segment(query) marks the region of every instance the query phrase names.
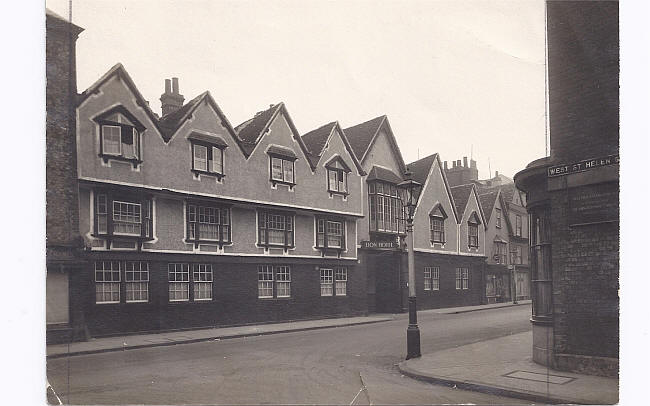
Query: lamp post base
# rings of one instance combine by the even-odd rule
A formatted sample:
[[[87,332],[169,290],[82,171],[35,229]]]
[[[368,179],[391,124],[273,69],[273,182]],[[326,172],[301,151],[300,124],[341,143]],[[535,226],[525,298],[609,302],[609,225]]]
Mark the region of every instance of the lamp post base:
[[[421,357],[420,344],[420,331],[417,323],[416,302],[416,297],[409,297],[409,324],[407,328],[407,355],[406,359],[418,358]]]

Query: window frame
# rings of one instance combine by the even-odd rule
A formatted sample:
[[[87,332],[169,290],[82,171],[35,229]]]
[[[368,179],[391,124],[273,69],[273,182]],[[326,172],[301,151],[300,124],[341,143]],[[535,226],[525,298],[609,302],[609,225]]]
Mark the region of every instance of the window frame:
[[[110,160],[118,160],[132,163],[133,167],[135,168],[142,163],[142,151],[141,147],[142,141],[142,134],[144,130],[140,130],[138,127],[131,125],[102,119],[97,121],[99,128],[99,141],[100,151],[98,155],[106,164]],[[119,136],[120,140],[118,153],[105,152],[106,147],[105,143],[106,139],[105,130],[107,128],[119,128]],[[125,132],[131,132],[132,141],[134,156],[130,157],[126,156],[123,145],[130,145],[124,143]]]
[[[199,302],[214,301],[214,278],[212,264],[206,263],[194,263],[192,266],[192,275],[191,279],[192,289],[192,301]],[[206,286],[210,287],[204,291],[209,292],[210,297],[197,297],[197,287],[198,289],[199,296],[202,294],[200,286]],[[207,279],[209,275],[209,279],[201,280],[202,273]],[[202,266],[205,269],[201,270]]]
[[[214,176],[220,181],[225,176],[225,152],[226,146],[207,142],[203,142],[192,139],[190,139],[191,151],[191,171],[196,176],[201,174],[205,175]],[[205,148],[205,161],[206,169],[197,168],[195,152],[197,147]],[[214,170],[215,152],[217,152],[220,158],[221,172]]]
[[[191,272],[189,263],[173,262],[168,264],[167,268],[168,270],[167,274],[168,276],[168,303],[183,303],[191,301],[190,294],[191,289],[190,288],[190,276]],[[180,285],[185,287],[184,291],[186,292],[186,298],[172,298],[172,284],[176,286]],[[183,275],[187,275],[186,280],[182,276],[181,279],[177,279],[177,274]],[[174,274],[174,280],[171,280],[172,271],[171,269],[172,265],[174,268],[173,272]],[[183,292],[183,290],[178,289],[174,289],[173,292]],[[177,270],[177,266],[180,266],[180,270],[181,271]]]
[[[185,219],[186,230],[185,241],[193,243],[197,248],[201,243],[208,244],[216,244],[221,248],[225,245],[232,244],[232,219],[231,206],[223,204],[209,202],[198,200],[185,200],[185,210],[186,214]],[[217,239],[206,238],[202,238],[201,233],[201,224],[215,225],[217,229]],[[202,222],[200,221],[202,209],[215,211],[214,216],[217,222],[216,223]]]
[[[347,227],[346,220],[342,218],[334,217],[315,216],[315,247],[321,249],[331,249],[341,251],[347,250],[347,244],[346,235]],[[335,224],[339,224],[341,233],[338,237],[340,238],[340,246],[330,246],[330,235],[336,237],[336,234],[330,233],[329,223]],[[322,236],[322,244],[321,241],[321,234]],[[323,232],[321,229],[321,223]]]
[[[95,305],[116,304],[150,303],[150,266],[148,261],[132,260],[125,261],[115,260],[103,260],[99,259],[94,261]],[[98,293],[107,294],[117,294],[117,299],[107,300],[98,300]],[[138,292],[141,298],[134,299],[129,297],[131,292]],[[111,275],[111,281],[106,281],[106,275],[108,271]],[[98,280],[98,272],[101,272],[103,280]],[[103,289],[108,285],[112,286],[110,290]],[[106,269],[106,264],[110,264],[110,269]],[[135,274],[139,274],[139,278],[135,280]],[[102,269],[98,269],[98,264],[101,264]],[[142,299],[143,292],[147,299]],[[139,289],[134,288],[137,283]]]
[[[425,266],[424,269],[424,283],[423,283],[425,291],[440,291],[439,266]]]
[[[289,212],[261,209],[257,211],[257,246],[267,248],[283,248],[285,251],[289,249],[295,248],[295,213]],[[274,228],[269,228],[270,220],[270,216],[282,216],[283,218],[284,229],[280,230],[284,232],[284,244],[269,243],[269,230],[279,230]]]
[[[257,298],[260,300],[285,300],[293,298],[292,293],[291,266],[278,264],[274,265],[268,264],[261,264],[257,266],[258,274],[258,291]],[[281,286],[284,286],[288,292],[288,295],[282,295],[278,292],[285,290],[285,288],[280,289]],[[261,295],[261,291],[268,292],[270,284],[271,288],[271,295]],[[265,277],[264,279],[260,279],[261,275]]]
[[[446,244],[445,227],[445,219],[443,216],[435,215],[429,215],[430,225],[430,239],[431,243]],[[440,230],[436,231],[435,226],[436,222],[439,222],[440,226]],[[437,240],[436,238],[436,233],[440,234]]]
[[[124,277],[125,285],[125,303],[148,303],[150,298],[149,291],[150,273],[149,266],[149,262],[145,261],[125,261],[125,279]],[[139,290],[132,289],[131,292],[139,292],[141,296],[143,291],[141,288],[144,283],[146,287],[146,299],[129,299],[129,285],[133,288],[135,284],[138,284]],[[137,272],[141,278],[139,280],[129,280],[129,273],[131,273],[134,279]],[[146,279],[142,278],[142,273],[146,273]],[[146,269],[141,269],[144,264]],[[138,269],[134,268],[137,263]],[[131,269],[129,269],[129,265],[131,265]]]
[[[99,305],[110,304],[120,304],[122,298],[121,291],[122,279],[123,261],[115,261],[107,260],[109,261],[98,260],[94,262],[94,274],[95,296],[95,304]],[[99,286],[103,287],[101,290],[102,298],[108,292],[112,300],[98,300]],[[111,276],[110,281],[106,281],[106,272],[109,272]],[[98,282],[98,271],[101,271],[102,276],[102,280]],[[117,292],[117,299],[113,301],[113,294]],[[110,270],[105,269],[106,263],[110,264]],[[98,263],[102,263],[102,269],[97,269]],[[114,264],[117,264],[117,270],[113,269]],[[108,291],[104,287],[111,287]],[[117,274],[117,280],[113,279]]]
[[[501,229],[502,225],[502,210],[499,208],[495,208],[495,227],[499,229]]]
[[[469,268],[465,267],[457,267],[456,270],[455,288],[458,292],[458,290],[469,290]]]
[[[494,248],[493,259],[497,264],[508,265],[508,256],[507,243],[502,241],[494,241]]]
[[[334,268],[319,268],[320,280],[320,297],[330,297],[334,296]]]
[[[404,207],[400,198],[399,191],[396,185],[391,183],[379,180],[373,180],[368,182],[369,232],[374,233],[405,235],[405,224]],[[380,228],[380,216],[382,226]],[[388,187],[388,192],[385,191]],[[385,225],[388,224],[388,229]]]
[[[278,184],[283,184],[287,185],[292,189],[296,184],[296,178],[295,161],[298,159],[296,158],[273,153],[268,153],[269,157],[269,179],[274,187]],[[275,159],[280,161],[281,175],[281,179],[274,178],[273,165],[273,160]],[[285,167],[285,163],[291,166],[292,180],[286,180],[285,176],[286,172]]]
[[[515,214],[515,236],[520,237],[522,237],[523,225],[523,220],[521,215],[519,214]]]
[[[109,247],[113,239],[128,240],[136,240],[140,250],[142,242],[154,239],[154,232],[153,225],[154,211],[153,198],[147,194],[136,193],[128,191],[109,189],[93,189],[93,215],[91,220],[93,225],[92,237],[105,239],[108,241]],[[135,234],[115,232],[115,202],[120,203],[138,205],[140,206],[140,234]]]
[[[335,282],[334,290],[335,296],[340,297],[347,297],[347,291],[348,271],[347,267],[338,266],[334,270],[334,284]]]

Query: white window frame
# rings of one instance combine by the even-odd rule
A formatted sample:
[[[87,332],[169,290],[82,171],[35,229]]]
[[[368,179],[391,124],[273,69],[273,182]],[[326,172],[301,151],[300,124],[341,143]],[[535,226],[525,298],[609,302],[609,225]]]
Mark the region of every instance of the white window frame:
[[[468,268],[460,268],[462,272],[462,290],[468,290],[469,288],[469,272]]]
[[[139,203],[117,200],[113,200],[112,214],[113,228],[113,235],[136,236],[142,235],[142,205]],[[124,224],[133,227],[139,227],[139,232],[117,232],[116,229],[119,224]],[[123,205],[127,207],[137,207],[139,213],[136,217],[135,210],[133,211],[133,215],[129,215],[128,209],[125,215],[121,210],[116,210],[116,205],[120,206]],[[133,221],[123,219],[122,217],[133,217]]]
[[[332,192],[341,193],[348,193],[348,174],[345,170],[337,168],[327,168],[328,191]],[[332,175],[334,175],[334,179],[332,179]]]
[[[121,297],[121,276],[123,265],[122,261],[95,261],[95,304],[115,304],[120,303]],[[105,296],[108,292],[111,300],[104,300]],[[109,281],[106,280],[107,273],[111,275]],[[99,301],[98,294],[102,294],[102,300]],[[98,281],[98,272],[103,276]],[[117,299],[114,299],[113,293],[117,293]],[[106,264],[109,264],[110,269],[106,269]],[[99,264],[101,264],[101,269],[97,269]],[[117,265],[117,270],[113,268]],[[117,280],[115,280],[115,275],[117,275]]]
[[[292,184],[296,184],[295,177],[295,168],[294,161],[289,159],[285,159],[281,157],[275,156],[270,156],[271,162],[271,180],[281,182]],[[280,175],[281,176],[277,177],[274,171],[274,163],[279,163]],[[291,173],[291,178],[289,181],[287,178],[287,173]]]
[[[102,152],[104,155],[117,156],[122,156],[122,148],[121,131],[121,127],[115,125],[103,124],[101,129],[102,133]],[[107,135],[105,130],[109,128],[118,130],[117,131],[118,140],[117,144],[118,148],[118,153],[112,152],[107,152],[107,145],[106,141],[107,139]],[[114,140],[110,141],[114,144]],[[111,134],[112,137],[115,134]]]
[[[263,299],[269,299],[274,297],[274,278],[273,267],[270,265],[258,265],[258,298]],[[270,294],[265,293],[270,290]]]
[[[275,274],[276,288],[276,298],[291,298],[291,271],[289,266],[281,265],[283,266],[274,266],[273,269]],[[282,289],[283,293],[279,294]]]
[[[435,266],[436,267],[432,267],[432,290],[435,291],[439,291],[440,289],[440,280],[439,267]]]
[[[213,270],[211,264],[193,264],[192,281],[193,287],[194,301],[209,301],[213,300]],[[210,297],[203,296],[208,293]]]
[[[149,302],[149,263],[144,261],[126,261],[125,276],[125,285],[126,303]],[[138,296],[138,299],[130,299],[129,296]]]
[[[168,292],[169,302],[189,302],[190,296],[189,288],[190,286],[190,267],[188,263],[168,263]],[[186,298],[172,298],[172,292],[182,292],[186,291]],[[178,279],[177,275],[181,275],[181,280]],[[170,277],[174,274],[174,280]],[[184,287],[184,289],[178,289],[178,287]],[[173,296],[177,296],[175,293]]]
[[[432,267],[425,267],[424,270],[424,290],[427,291],[431,291],[432,289]]]
[[[445,221],[444,217],[433,215],[430,218],[430,235],[432,243],[444,244],[446,241],[445,230],[444,225]],[[435,230],[436,221],[440,226],[440,230]],[[439,234],[441,238],[437,241],[435,237],[436,233],[440,233]]]
[[[455,289],[457,290],[461,290],[462,288],[462,268],[456,268]]]
[[[320,268],[320,296],[325,297],[334,296],[334,273],[333,269],[329,268]]]
[[[347,267],[337,267],[335,270],[335,296],[347,296],[347,288],[348,272]]]
[[[193,169],[208,172],[208,147],[204,145],[200,144],[192,144],[193,154]],[[198,152],[203,152],[203,156]]]

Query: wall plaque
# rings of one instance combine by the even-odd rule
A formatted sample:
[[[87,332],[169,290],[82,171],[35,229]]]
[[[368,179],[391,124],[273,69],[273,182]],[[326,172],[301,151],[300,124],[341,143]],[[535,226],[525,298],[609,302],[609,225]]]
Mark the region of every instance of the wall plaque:
[[[399,247],[398,243],[395,241],[361,241],[361,248],[366,249],[395,249]]]
[[[569,204],[568,221],[569,225],[581,225],[617,221],[619,220],[619,192],[618,183],[614,182],[605,183],[585,186],[569,189]]]

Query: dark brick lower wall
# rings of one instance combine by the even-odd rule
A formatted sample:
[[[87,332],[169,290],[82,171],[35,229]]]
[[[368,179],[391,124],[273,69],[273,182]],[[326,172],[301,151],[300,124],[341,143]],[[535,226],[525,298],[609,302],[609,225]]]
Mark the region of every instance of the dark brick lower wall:
[[[619,299],[618,295],[619,261],[619,233],[618,222],[581,225],[571,225],[575,220],[570,208],[569,195],[565,189],[551,193],[553,290],[554,349],[555,353],[618,358],[619,330]],[[601,201],[604,206],[613,202]],[[617,199],[613,204],[618,205]]]
[[[156,256],[152,260],[133,253],[120,255],[111,252],[110,257],[97,255],[91,260],[89,268],[73,281],[73,290],[77,297],[75,305],[82,308],[86,326],[91,336],[136,332],[258,323],[303,319],[367,314],[366,291],[366,274],[351,261],[311,260],[267,258],[247,261],[238,258],[231,262],[226,258],[192,256],[191,261],[185,256]],[[148,260],[150,268],[149,299],[148,303],[124,303],[124,291],[121,295],[122,304],[95,304],[94,259],[119,259],[126,260]],[[189,263],[211,263],[213,267],[213,300],[204,302],[168,302],[168,262],[182,262]],[[289,265],[291,269],[291,298],[258,299],[258,267],[260,263],[272,265]],[[334,266],[338,264],[348,266],[347,296],[320,297],[320,274],[318,266]]]

